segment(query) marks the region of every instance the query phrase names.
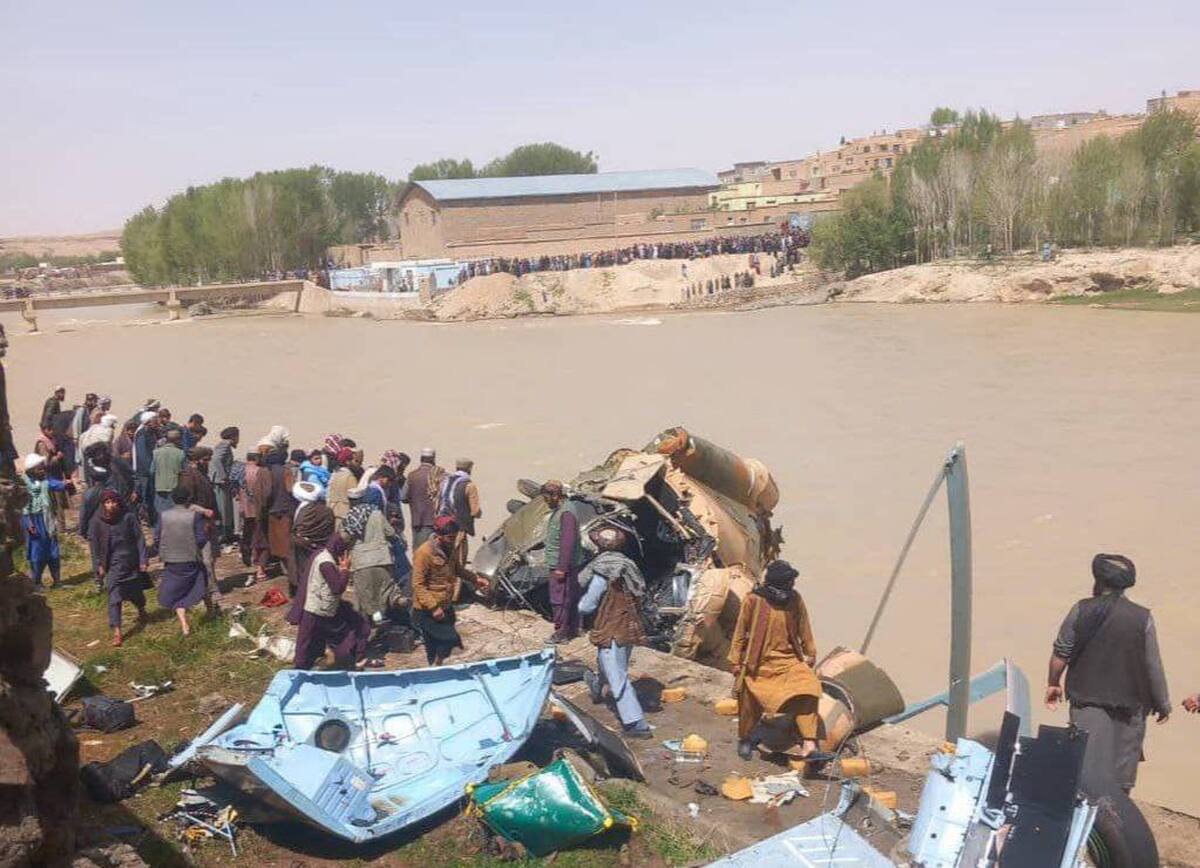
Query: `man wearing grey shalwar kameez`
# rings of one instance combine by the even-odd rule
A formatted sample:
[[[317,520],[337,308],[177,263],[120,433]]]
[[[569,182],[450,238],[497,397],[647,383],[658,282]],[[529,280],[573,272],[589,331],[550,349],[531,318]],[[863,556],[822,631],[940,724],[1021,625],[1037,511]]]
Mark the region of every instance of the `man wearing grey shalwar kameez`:
[[[645,580],[636,564],[620,551],[626,540],[625,532],[615,527],[601,527],[591,537],[601,552],[581,570],[578,580],[586,589],[578,607],[580,614],[596,614],[590,638],[596,647],[600,678],[589,672],[585,675],[594,703],[603,701],[603,684],[607,683],[626,737],[649,738],[652,732],[628,675],[630,657],[634,646],[645,641],[639,602],[645,591]]]
[[[1136,568],[1127,557],[1101,553],[1093,559],[1094,595],[1075,604],[1062,624],[1050,659],[1046,704],[1052,711],[1063,697],[1062,676],[1066,673],[1065,689],[1072,724],[1089,733],[1081,785],[1088,793],[1102,793],[1116,785],[1128,793],[1133,789],[1142,752],[1147,716],[1153,712],[1159,725],[1166,722],[1171,711],[1164,669],[1159,651],[1154,620],[1149,610],[1126,599],[1123,592],[1136,583]]]

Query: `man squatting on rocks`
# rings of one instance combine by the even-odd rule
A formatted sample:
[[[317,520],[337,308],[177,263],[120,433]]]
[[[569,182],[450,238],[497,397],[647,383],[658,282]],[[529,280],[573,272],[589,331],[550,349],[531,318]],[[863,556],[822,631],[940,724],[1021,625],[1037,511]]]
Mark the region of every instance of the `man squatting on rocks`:
[[[1097,554],[1091,563],[1094,582],[1092,596],[1076,603],[1063,621],[1051,654],[1045,699],[1048,709],[1056,709],[1063,696],[1063,673],[1071,723],[1089,734],[1081,783],[1088,793],[1102,793],[1117,785],[1127,793],[1133,790],[1142,753],[1147,716],[1153,712],[1159,725],[1166,722],[1171,712],[1166,679],[1159,651],[1154,620],[1149,610],[1128,600],[1123,593],[1136,582],[1136,567],[1128,558],[1114,554]]]

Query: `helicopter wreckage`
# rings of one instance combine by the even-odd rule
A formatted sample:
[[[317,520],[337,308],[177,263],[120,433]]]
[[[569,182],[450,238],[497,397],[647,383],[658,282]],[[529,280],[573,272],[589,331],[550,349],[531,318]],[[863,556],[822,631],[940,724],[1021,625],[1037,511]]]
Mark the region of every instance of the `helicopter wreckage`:
[[[778,486],[763,462],[745,458],[678,427],[665,429],[642,450],[617,449],[599,466],[582,472],[565,484],[566,506],[578,519],[580,544],[588,555],[596,553],[590,532],[602,524],[615,524],[629,531],[635,543],[627,554],[637,562],[648,582],[642,610],[652,645],[689,659],[717,663],[725,658],[743,597],[752,590],[767,563],[779,554],[782,532],[771,525],[772,512],[779,500]],[[473,558],[473,568],[488,579],[495,597],[546,613],[549,575],[544,555],[550,511],[535,480],[522,479],[517,486],[524,499],[509,500],[507,520],[485,538]]]

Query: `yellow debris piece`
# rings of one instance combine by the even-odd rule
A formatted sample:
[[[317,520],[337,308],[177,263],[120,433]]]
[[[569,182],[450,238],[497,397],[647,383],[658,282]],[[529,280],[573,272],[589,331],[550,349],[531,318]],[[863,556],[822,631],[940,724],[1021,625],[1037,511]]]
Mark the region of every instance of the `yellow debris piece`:
[[[894,791],[881,789],[873,787],[863,787],[863,792],[878,803],[894,811],[897,807],[897,795]]]
[[[736,699],[727,697],[719,700],[714,704],[714,710],[717,714],[727,716],[736,716],[738,712],[738,704]]]
[[[731,775],[724,780],[721,786],[721,791],[723,796],[731,800],[738,801],[749,800],[753,795],[750,780],[744,777],[736,775]]]
[[[675,687],[673,688],[664,688],[661,693],[660,698],[662,702],[669,703],[679,702],[685,699],[687,695],[686,689],[681,687]]]
[[[870,761],[865,758],[847,757],[841,759],[838,764],[839,769],[842,776],[847,778],[868,777],[872,771]]]
[[[702,754],[707,754],[708,748],[708,744],[706,740],[700,736],[693,733],[685,737],[682,741],[681,747],[684,751]]]

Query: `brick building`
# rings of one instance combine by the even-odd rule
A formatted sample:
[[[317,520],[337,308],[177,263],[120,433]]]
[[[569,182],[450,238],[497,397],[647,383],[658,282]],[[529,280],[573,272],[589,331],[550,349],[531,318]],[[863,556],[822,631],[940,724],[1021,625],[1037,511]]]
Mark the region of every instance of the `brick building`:
[[[712,197],[719,210],[735,211],[767,204],[800,204],[809,196],[814,210],[836,210],[839,194],[878,173],[889,177],[900,157],[909,152],[924,138],[945,136],[954,126],[900,129],[842,141],[838,147],[794,160],[740,162],[718,174],[724,187]],[[1146,114],[1110,115],[1103,110],[1036,115],[1028,120],[1038,148],[1043,154],[1067,155],[1090,138],[1102,135],[1116,137],[1137,129],[1148,115],[1160,110],[1176,109],[1188,112],[1200,119],[1200,90],[1180,90],[1177,94],[1146,100]]]
[[[1200,90],[1179,90],[1175,96],[1167,96],[1165,90],[1160,97],[1148,99],[1146,103],[1146,113],[1151,114],[1160,110],[1179,110],[1188,112],[1200,119]]]
[[[762,188],[761,196],[773,197],[801,194],[828,194],[837,195],[879,172],[886,176],[890,175],[900,156],[908,152],[924,137],[945,135],[946,128],[923,128],[883,132],[844,141],[836,148],[794,160],[734,164],[735,168],[719,174],[727,185],[759,184]]]
[[[711,235],[714,225],[709,209],[709,194],[719,187],[714,173],[695,169],[421,181],[407,184],[398,201],[398,228],[405,257],[425,259],[443,257],[460,260],[476,257],[591,252],[639,242],[668,241]]]

